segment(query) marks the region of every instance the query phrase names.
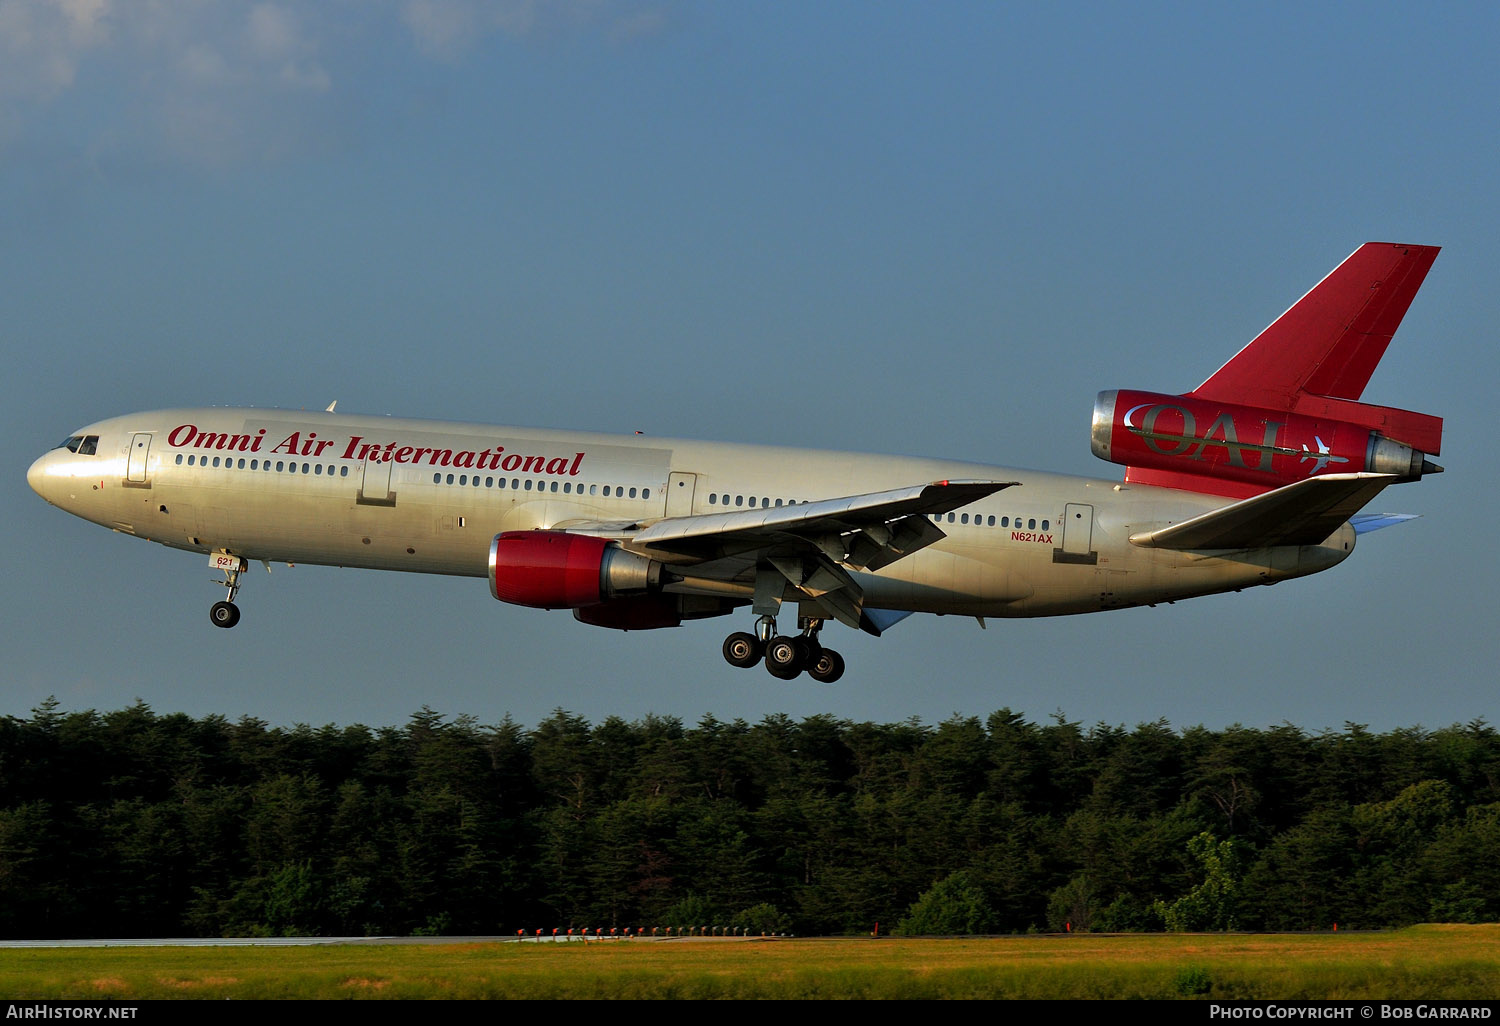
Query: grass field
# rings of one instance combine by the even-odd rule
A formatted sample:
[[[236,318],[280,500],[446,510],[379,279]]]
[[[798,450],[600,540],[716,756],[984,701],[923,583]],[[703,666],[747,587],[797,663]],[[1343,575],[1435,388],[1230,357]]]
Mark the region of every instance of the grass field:
[[[1500,926],[1422,926],[1394,932],[1305,935],[1090,935],[952,939],[832,939],[631,941],[565,945],[497,944],[277,947],[0,949],[0,997],[15,999],[280,998],[942,998],[1494,999],[1500,992]]]

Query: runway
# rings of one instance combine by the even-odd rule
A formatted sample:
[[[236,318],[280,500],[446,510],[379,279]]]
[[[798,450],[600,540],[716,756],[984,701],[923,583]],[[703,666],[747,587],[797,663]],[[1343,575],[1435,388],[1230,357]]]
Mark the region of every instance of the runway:
[[[30,939],[0,940],[0,949],[40,948],[180,947],[291,947],[325,945],[441,945],[487,943],[553,943],[553,937],[479,936],[456,937],[364,936],[358,937],[279,937],[257,938],[123,938],[34,940]],[[560,942],[582,942],[584,938],[576,936],[572,938],[555,938]],[[612,938],[591,938],[588,943],[612,940]]]

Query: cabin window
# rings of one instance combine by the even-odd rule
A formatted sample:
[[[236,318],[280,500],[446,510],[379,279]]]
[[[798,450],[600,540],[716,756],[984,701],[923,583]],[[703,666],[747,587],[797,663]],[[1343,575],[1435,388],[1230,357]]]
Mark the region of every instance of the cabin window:
[[[530,478],[525,481],[525,490],[533,490],[533,482]]]
[[[650,488],[642,488],[642,499],[650,499]]]
[[[1043,530],[1048,530],[1050,524],[1049,520],[1044,519],[1041,526]]]
[[[180,453],[176,455],[175,462],[178,465],[182,465],[184,461],[184,456]]]
[[[550,484],[550,491],[554,493],[558,492],[559,488],[559,483],[556,481],[552,481]]]
[[[988,526],[993,527],[996,525],[996,518],[993,514],[988,517]]]
[[[637,494],[637,490],[634,486],[629,489],[629,498],[636,498]]]
[[[965,513],[961,515],[961,523],[967,525],[969,522],[969,514]]]
[[[436,472],[433,476],[433,483],[437,484],[441,484],[441,474]]]
[[[490,488],[494,486],[494,478],[486,476],[485,481],[485,487]]]

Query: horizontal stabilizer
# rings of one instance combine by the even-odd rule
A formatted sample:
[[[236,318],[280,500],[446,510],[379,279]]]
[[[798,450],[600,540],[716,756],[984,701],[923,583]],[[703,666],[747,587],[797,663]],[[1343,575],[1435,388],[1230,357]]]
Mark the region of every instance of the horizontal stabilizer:
[[[1249,549],[1262,547],[1319,544],[1352,517],[1384,488],[1398,479],[1395,475],[1360,473],[1324,475],[1303,480],[1217,509],[1175,525],[1131,535],[1130,542],[1140,546],[1191,550],[1220,549]]]
[[[1350,523],[1357,534],[1363,534],[1419,518],[1418,514],[1373,514],[1359,514],[1351,518]]]

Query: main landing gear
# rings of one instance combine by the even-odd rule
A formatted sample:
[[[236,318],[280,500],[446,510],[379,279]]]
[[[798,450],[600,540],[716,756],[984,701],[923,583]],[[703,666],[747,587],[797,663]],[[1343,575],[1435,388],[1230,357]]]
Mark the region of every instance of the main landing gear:
[[[240,577],[246,566],[243,558],[221,567],[225,575],[225,580],[219,583],[226,585],[228,590],[225,600],[213,604],[210,610],[211,621],[217,628],[232,628],[239,622],[240,612],[234,601],[240,586]]]
[[[748,668],[764,659],[767,672],[780,679],[792,680],[805,670],[814,679],[823,683],[834,683],[844,674],[845,662],[838,653],[821,645],[817,639],[824,620],[812,618],[802,621],[803,632],[799,635],[785,636],[776,634],[775,617],[763,616],[757,621],[756,634],[737,632],[728,636],[723,645],[723,656],[732,666]]]

